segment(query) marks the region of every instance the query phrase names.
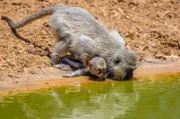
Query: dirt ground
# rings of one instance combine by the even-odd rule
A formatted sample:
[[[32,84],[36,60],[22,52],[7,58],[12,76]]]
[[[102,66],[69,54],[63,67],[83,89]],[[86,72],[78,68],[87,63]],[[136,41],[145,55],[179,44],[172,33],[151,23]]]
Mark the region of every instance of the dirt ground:
[[[55,5],[59,4],[63,4],[82,7],[91,13],[101,22],[111,30],[118,30],[127,42],[127,47],[135,51],[137,54],[140,61],[154,61],[157,59],[164,61],[170,61],[175,62],[180,59],[180,4],[179,0],[32,0],[28,1],[20,0],[0,0],[0,16],[4,15],[9,17],[16,22],[17,22],[30,15],[44,8]],[[7,23],[1,20],[0,21],[0,77],[0,81],[10,80],[14,79],[15,80],[19,78],[19,74],[27,75],[42,74],[46,74],[46,72],[51,71],[58,70],[51,67],[49,58],[45,56],[44,57],[38,56],[33,55],[26,52],[27,49],[39,50],[41,49],[35,48],[31,45],[28,45],[23,41],[18,40],[12,33]],[[35,21],[17,30],[20,35],[39,45],[43,46],[43,48],[48,47],[52,50],[55,43],[55,40],[49,29],[48,24],[49,17],[48,16],[41,19]]]

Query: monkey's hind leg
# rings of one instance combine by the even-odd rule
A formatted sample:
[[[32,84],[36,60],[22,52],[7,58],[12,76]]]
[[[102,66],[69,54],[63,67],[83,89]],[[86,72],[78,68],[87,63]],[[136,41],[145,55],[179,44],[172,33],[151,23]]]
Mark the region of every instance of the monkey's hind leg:
[[[76,69],[84,68],[84,66],[82,62],[78,61],[76,60],[78,59],[76,59],[71,56],[72,57],[68,56],[70,57],[65,56],[64,59],[63,57],[61,61],[66,63],[72,67]]]

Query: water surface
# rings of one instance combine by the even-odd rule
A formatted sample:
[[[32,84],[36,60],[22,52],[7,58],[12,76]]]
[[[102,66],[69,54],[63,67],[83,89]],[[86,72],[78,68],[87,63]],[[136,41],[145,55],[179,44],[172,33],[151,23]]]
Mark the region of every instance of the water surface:
[[[14,96],[0,97],[0,119],[180,119],[180,82],[178,81],[140,81],[122,81],[120,82],[101,82],[93,84],[85,85],[78,85],[64,87],[38,91],[32,93],[22,94],[18,94]]]

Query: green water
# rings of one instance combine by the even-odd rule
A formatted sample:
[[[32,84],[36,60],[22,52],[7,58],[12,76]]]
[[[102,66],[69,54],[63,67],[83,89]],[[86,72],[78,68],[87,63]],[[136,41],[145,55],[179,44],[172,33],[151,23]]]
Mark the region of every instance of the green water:
[[[33,93],[22,94],[18,94],[14,96],[0,97],[0,119],[180,119],[180,82],[178,81],[161,82],[151,81],[124,81],[120,82],[112,82],[114,83],[101,82],[93,84],[85,85],[77,85],[65,87],[33,92]]]

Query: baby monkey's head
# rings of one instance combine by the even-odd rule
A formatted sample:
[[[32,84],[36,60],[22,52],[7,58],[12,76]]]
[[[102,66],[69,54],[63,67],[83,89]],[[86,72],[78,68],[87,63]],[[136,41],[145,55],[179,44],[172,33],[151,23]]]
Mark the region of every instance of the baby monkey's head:
[[[90,60],[89,60],[88,64],[89,70],[90,73],[98,77],[99,80],[104,80],[102,79],[106,77],[104,77],[106,72],[107,67],[106,62],[102,57],[96,56],[95,57]]]

